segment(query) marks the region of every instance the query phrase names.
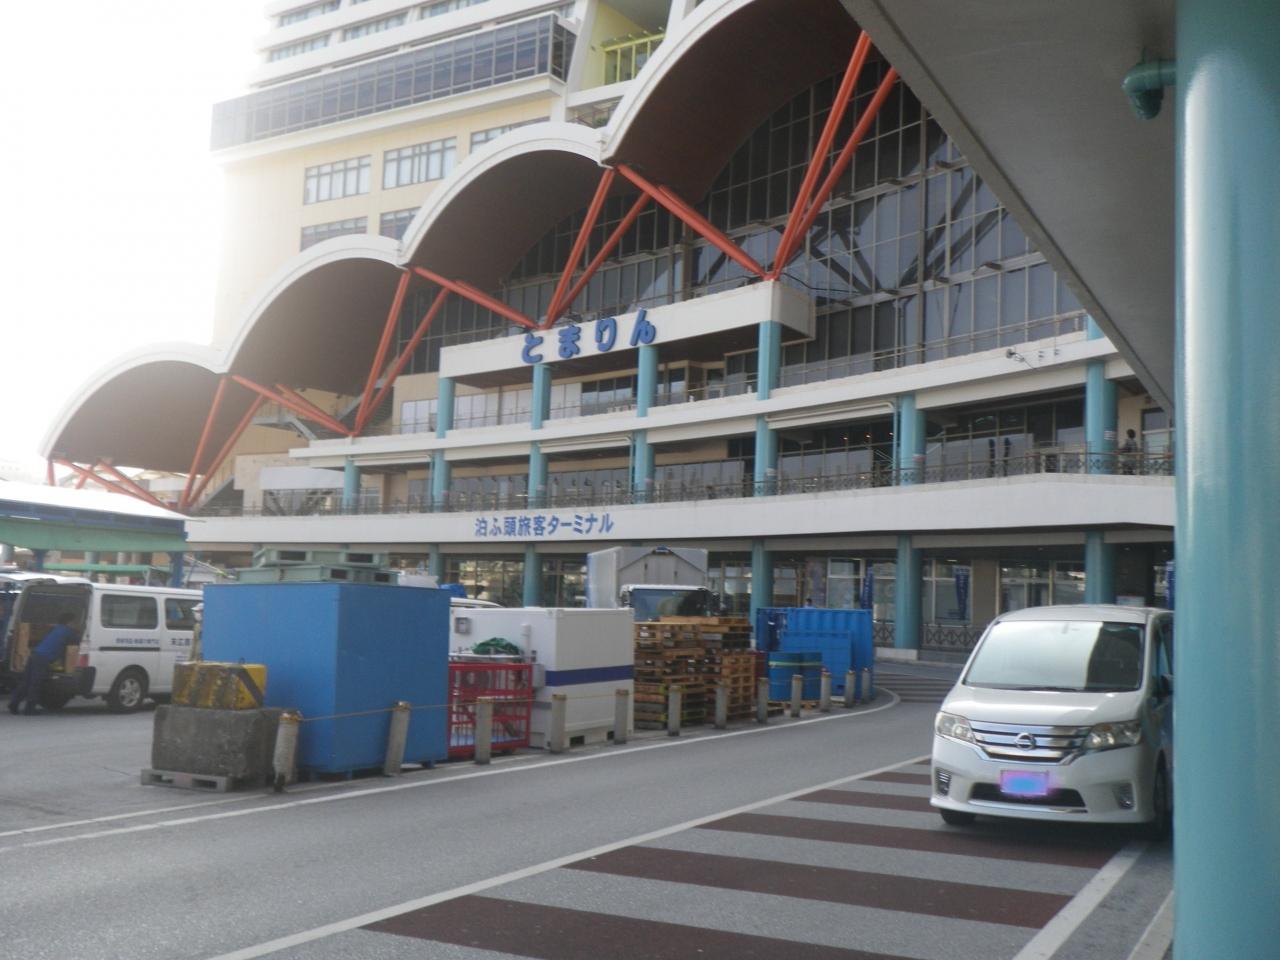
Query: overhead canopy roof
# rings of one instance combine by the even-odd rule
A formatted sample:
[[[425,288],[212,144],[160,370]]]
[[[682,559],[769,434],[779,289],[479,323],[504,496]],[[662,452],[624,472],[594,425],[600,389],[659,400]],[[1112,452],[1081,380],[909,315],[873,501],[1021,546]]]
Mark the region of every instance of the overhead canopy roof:
[[[649,82],[631,91],[622,102],[612,125],[618,133],[608,146],[608,161],[631,164],[694,203],[702,198],[727,159],[759,123],[803,89],[842,70],[848,62],[859,30],[836,0],[757,0],[751,3],[729,4],[720,11],[709,5],[691,14],[691,28],[678,37],[669,37],[654,55]],[[696,56],[685,56],[696,45]]]
[[[1174,0],[1077,0],[1067,3],[1056,0],[964,0],[842,0],[918,96],[956,140],[965,154],[1137,371],[1147,389],[1167,409],[1172,409],[1174,320],[1174,137],[1171,106],[1153,121],[1137,120],[1119,86],[1126,72],[1144,57],[1174,57]]]

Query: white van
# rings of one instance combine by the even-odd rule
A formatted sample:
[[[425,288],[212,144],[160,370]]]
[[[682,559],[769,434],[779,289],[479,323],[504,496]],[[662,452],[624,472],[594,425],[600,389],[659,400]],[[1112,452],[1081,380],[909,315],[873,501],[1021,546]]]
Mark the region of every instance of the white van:
[[[1167,610],[1106,605],[1066,605],[1028,609],[1001,615],[987,628],[936,718],[932,756],[932,803],[947,824],[964,825],[981,815],[1067,822],[1148,824],[1148,832],[1157,838],[1167,833],[1172,814],[1173,736],[1173,615]]]
[[[112,711],[127,712],[138,709],[149,695],[162,697],[171,693],[174,664],[189,659],[196,620],[194,609],[202,598],[199,590],[92,583],[80,578],[42,577],[26,581],[5,626],[3,664],[11,679],[22,672],[30,649],[36,646],[64,611],[76,616],[71,625],[80,636],[79,646],[69,646],[63,663],[54,664],[40,696],[40,703],[48,709],[59,709],[75,696],[103,696]]]

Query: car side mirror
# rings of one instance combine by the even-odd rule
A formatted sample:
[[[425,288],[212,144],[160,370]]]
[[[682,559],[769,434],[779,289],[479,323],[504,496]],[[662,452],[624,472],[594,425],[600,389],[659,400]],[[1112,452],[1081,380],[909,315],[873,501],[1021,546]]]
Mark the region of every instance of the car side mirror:
[[[1166,674],[1162,674],[1158,676],[1156,683],[1156,694],[1162,698],[1172,696],[1174,687],[1172,675]]]

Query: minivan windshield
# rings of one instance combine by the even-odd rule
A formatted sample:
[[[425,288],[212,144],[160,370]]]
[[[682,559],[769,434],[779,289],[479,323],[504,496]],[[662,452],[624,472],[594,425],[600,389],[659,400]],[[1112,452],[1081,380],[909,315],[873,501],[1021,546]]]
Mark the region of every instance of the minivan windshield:
[[[1093,621],[1017,620],[996,623],[982,641],[968,668],[963,682],[967,685],[997,689],[1081,692],[1111,692],[1137,690],[1141,684],[1143,659],[1143,626],[1139,624]]]

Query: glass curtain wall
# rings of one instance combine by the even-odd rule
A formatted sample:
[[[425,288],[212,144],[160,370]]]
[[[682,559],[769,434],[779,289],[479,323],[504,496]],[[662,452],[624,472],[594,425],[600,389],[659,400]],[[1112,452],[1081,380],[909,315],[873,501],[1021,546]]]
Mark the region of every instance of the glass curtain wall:
[[[1083,329],[1084,312],[990,190],[908,88],[899,82],[782,280],[810,292],[818,308],[814,339],[784,345],[782,385],[812,382],[998,347]],[[837,76],[801,92],[762,123],[732,155],[697,209],[757,260],[768,264],[774,254],[839,81]],[[565,322],[623,313],[734,288],[748,281],[745,269],[651,203],[570,307]],[[532,319],[542,319],[586,213],[582,209],[561,221],[532,246],[495,295]],[[490,313],[451,296],[448,315],[416,350],[409,372],[437,371],[440,346],[520,332]],[[636,198],[633,194],[610,197],[590,235],[586,256],[597,254]],[[868,64],[858,85],[857,102],[832,150],[837,152],[878,83],[885,64]],[[434,290],[406,305],[399,334],[404,346]],[[742,354],[729,376],[750,382],[754,354]]]

